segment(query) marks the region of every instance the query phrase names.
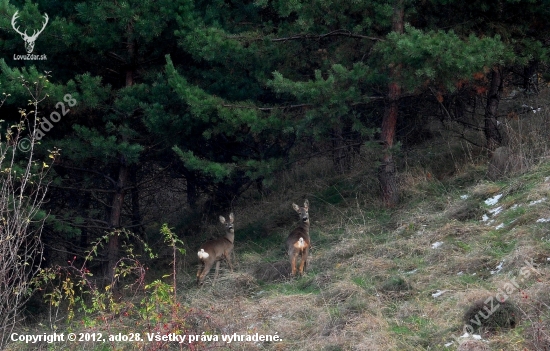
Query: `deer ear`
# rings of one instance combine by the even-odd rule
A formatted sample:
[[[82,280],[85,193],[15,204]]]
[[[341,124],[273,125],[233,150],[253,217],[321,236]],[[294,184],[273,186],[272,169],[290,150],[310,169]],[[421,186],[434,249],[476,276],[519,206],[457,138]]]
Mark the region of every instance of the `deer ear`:
[[[219,216],[219,219],[222,224],[225,224],[225,220],[226,221],[224,217],[223,216]]]
[[[306,199],[304,203],[304,208],[306,208],[306,211],[308,209],[309,205],[309,203],[307,199]]]
[[[230,223],[233,223],[234,219],[234,214],[232,213],[230,213],[229,217]]]
[[[298,212],[299,210],[299,206],[294,203],[293,202],[292,206],[294,210]]]

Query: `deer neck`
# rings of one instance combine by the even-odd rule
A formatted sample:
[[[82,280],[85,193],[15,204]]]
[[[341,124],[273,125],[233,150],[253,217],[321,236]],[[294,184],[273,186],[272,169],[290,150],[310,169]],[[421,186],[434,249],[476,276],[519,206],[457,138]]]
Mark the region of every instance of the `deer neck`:
[[[232,228],[231,230],[227,231],[225,236],[224,238],[230,242],[232,245],[234,242],[234,231]]]

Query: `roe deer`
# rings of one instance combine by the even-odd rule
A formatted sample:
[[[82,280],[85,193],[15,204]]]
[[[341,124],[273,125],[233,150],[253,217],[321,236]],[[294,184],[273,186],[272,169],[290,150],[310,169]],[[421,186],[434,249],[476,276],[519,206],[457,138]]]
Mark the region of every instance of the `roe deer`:
[[[232,272],[233,268],[230,259],[230,255],[234,246],[234,229],[233,227],[234,217],[233,213],[230,213],[228,222],[223,216],[219,217],[220,222],[225,225],[226,233],[224,237],[208,241],[201,246],[198,252],[198,255],[200,262],[199,268],[197,274],[197,282],[198,286],[202,285],[205,277],[212,267],[215,262],[216,264],[216,270],[213,284],[215,284],[219,270],[220,262],[223,258],[227,262]]]
[[[296,273],[296,261],[299,254],[301,257],[299,272],[302,276],[307,265],[307,260],[310,246],[311,246],[309,234],[309,230],[310,226],[308,210],[309,204],[308,200],[305,200],[303,208],[293,203],[292,205],[294,209],[299,215],[301,221],[298,227],[295,228],[289,235],[286,241],[287,250],[291,263],[291,274],[293,277]]]

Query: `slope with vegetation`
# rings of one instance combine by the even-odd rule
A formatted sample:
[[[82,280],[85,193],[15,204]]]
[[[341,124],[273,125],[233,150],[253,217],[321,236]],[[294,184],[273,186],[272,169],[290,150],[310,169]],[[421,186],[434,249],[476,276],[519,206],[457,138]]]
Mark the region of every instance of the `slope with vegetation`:
[[[257,345],[241,344],[235,349],[361,350],[455,350],[460,342],[480,343],[490,350],[547,350],[550,345],[550,309],[548,269],[550,262],[549,211],[550,163],[541,163],[525,174],[496,182],[485,181],[485,166],[465,165],[457,175],[440,181],[417,169],[405,173],[403,179],[408,199],[395,211],[382,210],[373,199],[368,197],[368,186],[355,177],[329,178],[318,177],[302,183],[277,201],[262,200],[236,212],[251,213],[256,205],[265,213],[255,214],[251,224],[237,229],[238,270],[213,287],[189,292],[185,298],[189,305],[209,311],[218,332],[272,334],[277,331],[283,342]],[[281,247],[293,221],[284,227],[271,230],[261,242],[243,242],[250,231],[257,231],[291,212],[292,197],[307,193],[311,206],[313,252],[308,273],[300,279],[287,280],[289,264]],[[477,335],[481,335],[482,341],[473,341]]]

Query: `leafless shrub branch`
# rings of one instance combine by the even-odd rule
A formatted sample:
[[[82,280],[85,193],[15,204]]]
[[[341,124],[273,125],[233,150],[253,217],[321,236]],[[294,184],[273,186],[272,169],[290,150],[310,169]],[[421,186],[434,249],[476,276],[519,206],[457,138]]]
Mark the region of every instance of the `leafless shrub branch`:
[[[28,113],[21,109],[21,123],[10,125],[0,136],[0,350],[4,348],[14,327],[23,319],[22,313],[24,304],[28,301],[33,291],[32,278],[38,273],[43,254],[43,248],[41,240],[41,234],[46,214],[39,212],[47,190],[46,177],[48,166],[44,163],[35,159],[34,155],[35,139],[32,132],[37,123],[38,114],[37,109],[38,105],[46,96],[42,91],[42,87],[38,84],[31,85],[24,81],[23,83],[32,98],[31,103],[33,110]],[[23,132],[29,127],[29,137],[23,139]],[[4,95],[4,99],[0,103],[1,107],[9,95]]]

